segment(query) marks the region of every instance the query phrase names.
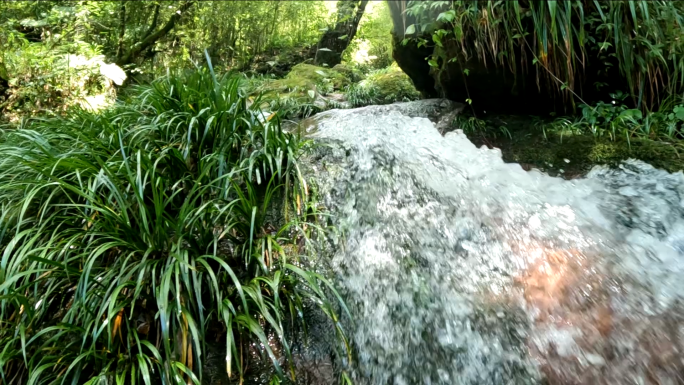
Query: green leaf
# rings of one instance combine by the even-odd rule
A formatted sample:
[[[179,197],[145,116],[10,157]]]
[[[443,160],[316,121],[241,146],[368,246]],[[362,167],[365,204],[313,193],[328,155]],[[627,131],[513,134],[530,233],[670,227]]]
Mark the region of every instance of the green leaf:
[[[346,35],[343,35],[339,37],[338,38],[338,39],[343,40],[347,39],[348,35],[344,34]]]
[[[678,120],[684,121],[684,108],[680,107],[676,107],[674,110],[675,115]]]
[[[405,34],[409,35],[410,34],[414,34],[416,30],[415,24],[412,24],[406,29]]]
[[[451,22],[454,20],[455,16],[455,11],[453,10],[448,10],[450,11],[442,12],[437,16],[437,21],[444,21]]]
[[[428,61],[428,64],[432,67],[438,67],[438,64],[436,60],[435,60],[432,59]]]
[[[433,34],[432,37],[433,42],[438,46],[441,47],[443,47],[439,34]]]

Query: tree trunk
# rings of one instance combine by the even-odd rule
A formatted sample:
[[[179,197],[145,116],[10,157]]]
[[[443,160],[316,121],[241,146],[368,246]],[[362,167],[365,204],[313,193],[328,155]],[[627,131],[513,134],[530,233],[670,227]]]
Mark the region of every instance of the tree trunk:
[[[124,39],[126,23],[126,10],[125,1],[122,1],[120,7],[120,25],[117,49],[116,56],[118,58],[122,55],[123,51]]]
[[[116,64],[120,66],[123,66],[134,62],[137,57],[146,49],[152,46],[156,41],[165,36],[173,29],[178,21],[195,2],[196,1],[185,1],[180,7],[170,18],[164,26],[159,30],[146,36],[139,42],[135,44],[124,54],[117,59]],[[154,24],[156,21],[152,20]]]
[[[150,36],[156,27],[157,26],[160,10],[160,4],[157,4],[155,7],[152,21],[148,29],[144,35],[143,36],[141,40],[143,40]]]
[[[318,65],[325,65],[332,67],[341,62],[342,58],[342,54],[356,34],[358,26],[366,7],[368,0],[340,0],[337,4],[337,20],[334,28],[326,31],[321,38],[317,46],[315,57],[315,63]]]

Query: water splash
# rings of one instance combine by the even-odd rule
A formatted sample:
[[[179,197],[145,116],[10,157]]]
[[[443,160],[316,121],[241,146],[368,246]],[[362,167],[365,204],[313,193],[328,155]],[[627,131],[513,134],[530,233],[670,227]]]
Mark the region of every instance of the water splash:
[[[430,120],[416,116],[435,105],[433,100],[395,105],[331,111],[315,116],[314,138],[331,145],[317,160],[314,168],[321,180],[321,190],[345,237],[332,259],[333,271],[355,317],[350,331],[357,359],[353,372],[357,384],[516,384],[556,383],[571,384],[682,383],[684,348],[684,174],[670,174],[638,161],[626,161],[619,169],[595,168],[586,178],[567,181],[502,162],[499,150],[478,149],[459,131],[442,136]]]

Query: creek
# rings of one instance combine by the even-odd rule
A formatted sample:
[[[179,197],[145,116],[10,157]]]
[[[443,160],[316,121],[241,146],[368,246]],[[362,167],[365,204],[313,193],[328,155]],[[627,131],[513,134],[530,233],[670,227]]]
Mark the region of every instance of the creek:
[[[582,178],[566,180],[502,161],[499,150],[475,147],[460,130],[442,136],[432,121],[437,100],[429,100],[399,104],[329,111],[314,116],[308,130],[321,147],[310,163],[319,181],[320,194],[342,236],[337,238],[330,263],[336,282],[354,318],[346,327],[356,358],[351,372],[355,384],[684,384],[684,174],[661,171],[639,161],[627,160],[617,168],[596,167]]]

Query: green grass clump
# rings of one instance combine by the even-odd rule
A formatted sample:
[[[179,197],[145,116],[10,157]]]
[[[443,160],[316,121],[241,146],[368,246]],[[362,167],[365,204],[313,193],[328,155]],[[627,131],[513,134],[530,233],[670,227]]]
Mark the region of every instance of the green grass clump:
[[[311,300],[336,322],[338,317],[326,294],[335,292],[324,277],[305,269],[308,235],[320,226],[306,222],[308,189],[297,167],[298,157],[309,143],[281,129],[279,115],[263,116],[258,102],[250,104],[240,92],[238,79],[215,76],[211,70],[202,69],[182,75],[164,77],[147,86],[137,87],[126,102],[100,114],[76,111],[65,116],[34,120],[21,128],[2,131],[0,141],[0,335],[0,382],[41,384],[82,383],[151,384],[200,383],[208,338],[224,340],[228,376],[242,381],[249,350],[271,360],[278,375],[285,378],[284,364],[293,377],[290,328],[300,320],[304,304]],[[268,214],[279,199],[284,199],[284,221]]]

